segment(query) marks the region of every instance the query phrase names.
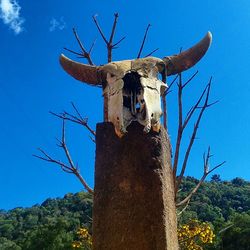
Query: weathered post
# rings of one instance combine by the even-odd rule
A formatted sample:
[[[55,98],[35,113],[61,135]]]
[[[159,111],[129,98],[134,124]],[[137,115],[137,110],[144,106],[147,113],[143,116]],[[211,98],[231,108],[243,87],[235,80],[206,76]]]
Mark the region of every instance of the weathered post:
[[[177,55],[165,57],[163,59],[152,57],[116,62],[111,62],[103,66],[97,66],[87,65],[72,61],[63,55],[60,58],[60,62],[65,71],[78,80],[94,86],[102,86],[105,99],[105,122],[97,125],[96,140],[95,185],[94,192],[93,225],[93,250],[178,250],[175,203],[174,198],[174,180],[171,167],[171,149],[167,133],[160,125],[161,109],[161,97],[167,88],[165,81],[167,76],[179,73],[191,67],[199,61],[206,52],[211,42],[211,36],[209,32],[200,42],[193,47]],[[158,74],[162,75],[162,81],[158,79]]]
[[[145,135],[142,126],[137,123],[133,123],[129,128],[127,134],[121,139],[117,137],[111,123],[101,123],[97,125],[96,147],[95,182],[93,216],[93,250],[104,250],[108,249],[112,250],[121,249],[132,250],[136,249],[149,250],[157,249],[161,250],[170,249],[178,249],[175,203],[174,202],[174,190],[171,165],[170,145],[164,129],[159,133],[155,132],[151,132]]]

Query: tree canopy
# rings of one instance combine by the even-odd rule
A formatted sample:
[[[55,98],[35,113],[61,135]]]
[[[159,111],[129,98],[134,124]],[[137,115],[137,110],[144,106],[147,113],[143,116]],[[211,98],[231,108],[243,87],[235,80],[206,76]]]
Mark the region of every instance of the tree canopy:
[[[81,227],[87,228],[91,234],[92,216],[92,195],[84,192],[80,192],[75,194],[70,193],[61,198],[53,199],[49,198],[40,205],[35,205],[29,208],[23,208],[19,207],[8,211],[0,210],[0,246],[1,250],[35,250],[39,249],[50,250],[65,250],[72,249],[72,243],[77,237],[76,232]],[[205,247],[204,249],[225,249],[229,250],[238,249],[250,249],[250,199],[249,195],[250,187],[250,183],[241,178],[235,178],[230,181],[222,181],[219,176],[213,176],[210,181],[205,182],[191,200],[188,207],[184,208],[180,207],[178,219],[180,225],[187,223],[191,219],[197,219],[200,221],[209,222],[214,230],[216,236],[214,244]],[[180,199],[186,196],[199,181],[192,177],[185,177],[181,186]]]

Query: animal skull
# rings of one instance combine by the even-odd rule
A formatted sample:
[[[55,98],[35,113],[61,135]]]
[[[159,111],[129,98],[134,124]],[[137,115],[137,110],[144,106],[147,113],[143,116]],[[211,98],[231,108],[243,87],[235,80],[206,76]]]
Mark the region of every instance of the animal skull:
[[[162,60],[157,58],[150,57],[142,59],[138,59],[129,61],[113,62],[103,66],[103,70],[108,73],[106,78],[107,84],[104,91],[108,99],[108,120],[114,124],[116,133],[121,136],[126,133],[126,129],[132,121],[137,121],[144,126],[144,132],[149,132],[152,126],[152,129],[159,132],[160,126],[160,118],[162,113],[160,95],[166,90],[167,86],[165,83],[157,79],[158,71],[157,65],[164,64]]]
[[[78,63],[73,61],[61,54],[60,62],[65,71],[78,80],[82,81],[95,86],[102,85],[104,97],[107,98],[108,112],[107,121],[112,122],[115,128],[116,134],[120,137],[126,133],[126,129],[132,121],[136,121],[144,126],[144,132],[147,133],[152,129],[159,132],[160,128],[160,118],[162,114],[161,107],[161,96],[167,88],[167,84],[157,78],[159,73],[165,78],[166,76],[176,74],[188,69],[198,62],[206,52],[210,45],[211,41],[211,34],[209,31],[206,36],[197,44],[191,48],[177,55],[166,57],[162,59],[151,57],[109,63],[103,66],[92,66]]]

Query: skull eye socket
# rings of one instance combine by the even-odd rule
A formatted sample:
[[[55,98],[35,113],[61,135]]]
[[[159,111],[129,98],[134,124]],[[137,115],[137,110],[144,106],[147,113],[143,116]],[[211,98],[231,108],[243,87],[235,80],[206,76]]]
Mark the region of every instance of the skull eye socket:
[[[142,87],[140,81],[140,75],[136,72],[130,72],[132,73],[127,73],[123,78],[124,84],[124,88],[123,88],[125,92],[134,92],[139,93],[141,91]]]

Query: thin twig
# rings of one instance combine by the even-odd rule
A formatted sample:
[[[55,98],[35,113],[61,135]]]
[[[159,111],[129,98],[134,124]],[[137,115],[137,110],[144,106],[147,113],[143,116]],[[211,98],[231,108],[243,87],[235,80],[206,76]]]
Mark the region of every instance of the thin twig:
[[[183,115],[182,98],[182,89],[183,91],[182,84],[182,75],[180,72],[179,76],[178,87],[178,130],[177,134],[175,150],[173,168],[173,177],[175,180],[176,176],[177,170],[179,158],[180,147],[182,138],[183,130],[182,125]]]
[[[93,190],[92,190],[84,179],[81,175],[79,171],[79,167],[75,165],[73,161],[69,151],[66,143],[65,128],[65,118],[62,118],[62,134],[61,141],[59,140],[58,139],[59,145],[63,150],[67,159],[69,165],[66,164],[60,161],[53,158],[47,154],[44,150],[40,149],[38,149],[43,156],[36,155],[32,155],[35,157],[48,162],[54,163],[60,166],[63,171],[69,173],[74,174],[80,181],[84,187],[89,193],[93,194]]]
[[[90,65],[94,65],[94,64],[91,58],[91,54],[94,44],[93,42],[91,46],[91,47],[89,51],[89,52],[86,50],[81,41],[79,37],[75,28],[73,28],[73,33],[77,41],[77,42],[81,49],[82,53],[79,53],[67,48],[63,48],[66,50],[81,57],[82,58],[86,58],[88,62]]]
[[[163,125],[166,130],[167,130],[167,105],[166,100],[166,96],[165,93],[162,97],[163,112]]]
[[[95,23],[97,28],[105,43],[108,44],[108,41],[105,36],[97,21],[97,15],[94,15],[93,17],[94,23]]]
[[[187,84],[191,82],[198,73],[198,69],[187,81],[183,84],[183,88],[185,88]]]
[[[46,152],[39,148],[38,151],[40,151],[41,154],[45,156],[41,156],[33,154],[33,156],[42,160],[49,162],[58,164],[61,168],[62,170],[68,173],[73,173],[72,169],[62,162],[58,160],[54,159],[47,154]]]
[[[206,93],[207,93],[206,100],[204,105],[202,111],[198,117],[196,124],[194,128],[192,136],[185,155],[183,165],[182,163],[181,173],[179,177],[177,182],[175,182],[176,186],[175,192],[176,190],[176,193],[178,189],[182,178],[184,174],[189,156],[196,134],[202,115],[206,108],[208,108],[208,98],[210,91],[211,79],[213,78],[210,78],[209,82],[203,91],[201,95],[196,103],[188,112],[183,123],[182,104],[182,93],[185,86],[196,76],[198,72],[197,72],[192,75],[190,79],[183,84],[182,81],[181,74],[177,85],[178,87],[178,112],[179,116],[178,131],[177,135],[175,153],[174,157],[173,170],[173,177],[176,178],[176,175],[178,166],[179,156],[181,144],[183,133],[192,116],[197,109],[205,94]]]
[[[89,137],[92,142],[96,143],[95,139],[93,137],[89,136]]]
[[[163,121],[164,127],[167,131],[167,103],[166,98],[167,94],[168,94],[173,90],[170,90],[175,81],[178,77],[178,75],[177,75],[170,84],[165,92],[162,96],[162,100],[163,112]],[[163,74],[162,80],[165,84],[166,82],[166,76],[165,71]]]
[[[207,107],[209,98],[211,85],[212,77],[211,77],[207,86],[206,92],[206,96],[203,107],[201,109],[196,122],[194,126],[190,141],[185,154],[183,163],[181,168],[181,172],[178,178],[176,183],[176,187],[175,191],[177,192],[185,172],[187,164],[189,157],[194,141],[196,137],[196,133],[197,133],[200,122],[204,112],[208,106]]]
[[[71,102],[71,104],[77,114],[81,119],[82,120],[84,120],[84,118],[83,118],[78,110],[73,102]],[[85,117],[85,119],[86,119],[86,118]]]
[[[187,208],[189,204],[190,200],[190,198],[186,203],[185,207],[176,215],[179,216],[187,209]]]
[[[114,15],[114,20],[111,32],[109,39],[106,38],[97,20],[97,15],[94,15],[93,18],[95,24],[99,32],[105,43],[107,47],[108,57],[108,62],[111,62],[112,60],[112,50],[118,47],[115,47],[125,39],[125,37],[121,38],[119,41],[114,44],[113,45],[113,41],[117,24],[117,22],[119,15],[120,14],[116,13]]]
[[[88,120],[87,118],[83,118],[82,116],[74,104],[75,103],[71,103],[72,106],[77,115],[77,116],[71,114],[65,111],[63,113],[59,114],[55,113],[51,111],[49,112],[53,115],[59,118],[70,121],[74,123],[80,124],[81,125],[87,128],[87,129],[95,138],[96,133],[95,132],[88,124]]]
[[[155,49],[151,52],[144,57],[149,57],[150,56],[154,53],[160,49],[158,48]]]
[[[172,81],[168,86],[168,88],[166,92],[165,91],[165,95],[167,95],[172,91],[171,88],[179,76],[178,74],[177,74]]]
[[[113,50],[114,49],[118,48],[117,45],[121,43],[126,37],[122,37],[119,41],[118,39],[118,43],[117,41],[116,43],[112,45]]]
[[[205,180],[208,175],[216,169],[220,167],[221,166],[227,162],[224,161],[211,169],[210,171],[209,168],[209,159],[210,159],[212,155],[210,153],[210,148],[209,146],[207,154],[204,154],[203,157],[203,162],[204,160],[203,167],[203,174],[201,178],[196,186],[189,194],[189,195],[180,202],[176,204],[177,207],[181,206],[187,203],[186,207],[190,201],[190,200],[192,197],[197,191],[200,187],[201,185]]]
[[[68,51],[74,54],[79,56],[81,58],[86,58],[81,54],[83,53],[76,52],[72,50],[65,47],[64,46],[64,50]]]
[[[63,121],[62,130],[62,138],[61,145],[64,151],[68,161],[70,165],[71,169],[78,169],[76,168],[75,167],[75,166],[71,157],[68,149],[67,146],[65,139],[65,119],[61,120]]]
[[[137,58],[140,58],[142,52],[145,42],[148,32],[149,28],[150,28],[151,24],[148,24],[148,25],[145,32],[142,43],[140,47],[140,49],[138,53]]]
[[[190,120],[196,109],[198,109],[199,105],[205,94],[207,90],[208,86],[207,84],[203,91],[201,95],[194,106],[189,110],[184,120],[183,125],[183,130],[184,130]]]
[[[114,19],[112,30],[110,35],[109,44],[112,44],[114,36],[117,23],[117,18],[118,20],[119,15],[120,14],[116,13],[114,15],[115,18]]]
[[[107,54],[108,62],[111,62],[112,60],[112,50],[118,47],[116,46],[121,43],[125,38],[125,37],[122,38],[117,42],[113,44],[113,39],[114,37],[117,24],[118,17],[119,17],[118,13],[115,13],[114,16],[114,20],[110,36],[109,40],[106,38],[97,20],[97,15],[93,16],[93,19],[96,26],[98,30],[106,45],[107,49]],[[104,106],[103,111],[104,117],[104,121],[108,121],[108,98],[106,93],[104,93]]]
[[[97,39],[96,39],[93,41],[88,53],[91,54],[92,51],[96,43]]]
[[[233,223],[229,225],[224,228],[217,233],[220,234],[224,232],[233,226],[234,226],[234,223]]]

